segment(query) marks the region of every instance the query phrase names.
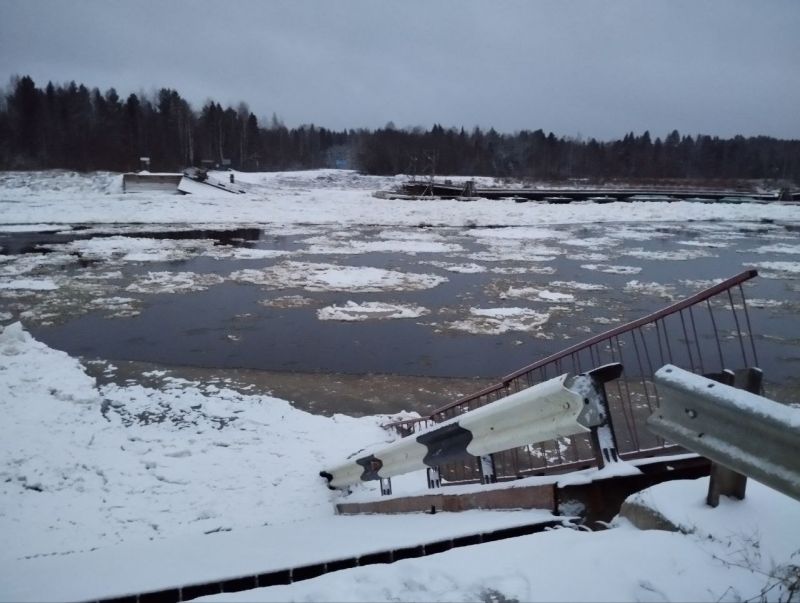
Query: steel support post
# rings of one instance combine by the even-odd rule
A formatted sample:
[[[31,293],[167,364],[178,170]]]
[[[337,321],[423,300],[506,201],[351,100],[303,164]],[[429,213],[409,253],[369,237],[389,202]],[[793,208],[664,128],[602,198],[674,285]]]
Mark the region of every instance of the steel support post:
[[[489,454],[478,457],[478,463],[481,475],[481,483],[486,484],[495,483],[497,480],[494,458],[492,454]]]
[[[427,478],[428,488],[430,489],[441,488],[441,477],[440,470],[438,466],[434,467],[427,467]]]
[[[589,408],[593,408],[599,410],[598,422],[591,429],[590,437],[598,468],[603,469],[606,464],[619,462],[618,446],[604,384],[620,377],[623,369],[622,365],[618,363],[612,363],[592,370],[585,374],[589,379],[589,390],[583,392],[585,405]]]
[[[706,503],[712,507],[717,507],[721,495],[743,500],[746,494],[747,476],[717,463],[712,463],[710,473],[708,493]],[[759,394],[761,390],[763,374],[759,368],[749,368],[740,377],[738,387],[751,393]],[[735,386],[737,380],[734,372],[726,369],[722,374],[709,375],[708,378],[718,381],[726,385]]]

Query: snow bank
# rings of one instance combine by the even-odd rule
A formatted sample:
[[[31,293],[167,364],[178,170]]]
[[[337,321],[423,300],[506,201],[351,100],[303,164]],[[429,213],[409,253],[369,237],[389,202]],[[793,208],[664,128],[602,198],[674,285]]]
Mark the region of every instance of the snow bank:
[[[246,396],[230,390],[175,379],[162,391],[136,386],[96,386],[77,360],[35,341],[17,322],[0,332],[0,512],[0,530],[4,542],[0,555],[0,584],[15,560],[87,550],[127,542],[144,542],[188,534],[200,535],[333,516],[332,495],[316,472],[327,464],[340,461],[354,450],[392,438],[379,425],[386,417],[353,418],[341,415],[328,418],[299,411],[285,401],[265,396]]]
[[[685,528],[687,533],[637,530],[625,520],[615,520],[612,529],[599,532],[558,529],[523,537],[456,549],[426,558],[405,560],[389,565],[375,565],[336,572],[293,584],[201,598],[205,601],[661,601],[725,601],[762,600],[786,600],[787,592],[776,584],[792,563],[797,571],[800,542],[800,503],[753,482],[744,501],[724,500],[717,510],[703,504],[708,480],[667,482],[633,496]]]

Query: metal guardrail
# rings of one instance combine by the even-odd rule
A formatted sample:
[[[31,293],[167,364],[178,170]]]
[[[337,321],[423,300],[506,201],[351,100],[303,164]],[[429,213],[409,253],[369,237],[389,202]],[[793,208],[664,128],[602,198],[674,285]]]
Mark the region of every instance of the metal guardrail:
[[[613,423],[621,457],[627,459],[673,452],[680,449],[645,429],[645,421],[660,404],[660,395],[653,378],[656,368],[668,363],[701,374],[759,365],[742,283],[757,276],[756,270],[748,270],[651,314],[588,339],[507,375],[498,383],[439,408],[426,417],[390,424],[404,437],[488,404],[492,404],[519,391],[567,372],[579,374],[588,368],[610,363],[622,363],[626,374],[607,388],[610,417]],[[524,476],[561,472],[589,467],[596,463],[590,439],[585,434],[528,445],[492,455],[499,480]],[[473,483],[481,481],[481,466],[475,458],[442,465],[441,473],[444,483]]]
[[[591,434],[595,456],[599,465],[618,461],[614,432],[608,420],[609,415],[604,384],[619,377],[622,371],[622,365],[610,364],[581,375],[564,374],[511,395],[494,404],[482,407],[435,426],[413,437],[402,438],[376,451],[365,453],[338,466],[320,473],[332,488],[343,488],[362,481],[381,480],[424,468],[437,470],[442,464],[472,457],[480,457],[484,481],[494,481],[495,474],[491,454],[541,441],[582,433]],[[391,489],[390,483],[383,483],[382,490]]]
[[[752,478],[800,501],[800,411],[744,390],[735,388],[667,364],[655,374],[655,381],[661,393],[660,408],[647,419],[647,427],[660,436],[704,456],[728,469]],[[744,484],[738,485],[739,498],[744,497]]]

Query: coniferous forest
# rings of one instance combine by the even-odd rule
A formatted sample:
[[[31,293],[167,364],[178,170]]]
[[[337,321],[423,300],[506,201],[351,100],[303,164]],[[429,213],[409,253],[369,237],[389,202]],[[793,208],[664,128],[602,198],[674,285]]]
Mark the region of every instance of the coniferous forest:
[[[122,99],[113,88],[104,92],[75,83],[38,87],[29,76],[14,79],[0,99],[0,169],[52,169],[128,171],[140,168],[139,157],[150,157],[152,171],[176,171],[190,166],[225,165],[244,171],[290,170],[330,167],[356,169],[369,174],[414,174],[479,175],[546,180],[585,178],[594,180],[635,179],[764,179],[800,183],[800,141],[778,139],[767,136],[722,138],[704,135],[682,135],[676,130],[656,138],[648,132],[625,134],[620,140],[604,141],[560,137],[540,130],[525,130],[510,134],[476,128],[470,130],[441,127],[397,129],[392,123],[378,130],[356,129],[334,131],[313,125],[288,128],[275,116],[260,122],[244,102],[228,108],[209,100],[197,111],[176,90],[161,88],[153,96],[132,94]]]

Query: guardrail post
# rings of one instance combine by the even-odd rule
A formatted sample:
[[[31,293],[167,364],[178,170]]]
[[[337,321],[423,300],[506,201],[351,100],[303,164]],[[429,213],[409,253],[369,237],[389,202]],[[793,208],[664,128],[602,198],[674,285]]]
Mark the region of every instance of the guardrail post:
[[[492,454],[489,454],[478,457],[478,462],[481,475],[481,483],[484,484],[496,483],[497,479],[494,458]]]
[[[434,467],[427,467],[427,476],[428,488],[430,489],[441,488],[441,477],[439,465]]]
[[[622,365],[618,363],[612,363],[594,369],[584,374],[589,377],[590,386],[587,391],[583,392],[585,405],[589,408],[597,408],[600,412],[599,423],[592,427],[590,435],[592,446],[599,469],[605,468],[605,464],[619,462],[617,441],[604,384],[620,377],[623,369]]]
[[[381,495],[391,495],[392,493],[391,478],[380,478],[380,485]]]
[[[743,500],[746,493],[747,477],[742,474],[717,463],[712,462],[709,480],[709,487],[706,501],[708,506],[715,507],[719,506],[719,499],[721,495]],[[763,374],[759,368],[748,368],[742,377],[742,388],[751,393],[758,394],[761,390]],[[730,386],[734,386],[736,379],[735,372],[725,369],[721,374],[710,375],[706,377]]]

